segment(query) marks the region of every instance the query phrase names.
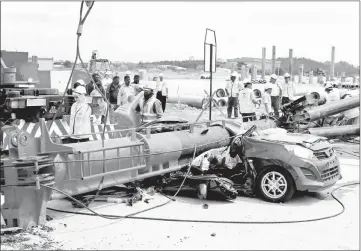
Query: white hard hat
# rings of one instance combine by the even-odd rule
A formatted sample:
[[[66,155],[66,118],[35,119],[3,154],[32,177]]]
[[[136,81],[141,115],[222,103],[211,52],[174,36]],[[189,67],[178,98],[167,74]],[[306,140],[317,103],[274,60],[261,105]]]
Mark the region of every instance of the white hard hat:
[[[73,91],[79,94],[81,94],[85,95],[86,94],[86,90],[85,86],[79,85],[81,86],[79,86]]]
[[[289,73],[285,73],[284,76],[284,78],[290,78],[290,74]]]
[[[239,74],[235,71],[230,75],[233,77],[237,77],[238,75]]]
[[[164,76],[162,72],[161,74],[160,72],[159,77],[163,77]]]
[[[81,86],[85,86],[85,82],[81,79],[80,79],[75,82],[79,83]]]
[[[331,84],[330,83],[326,83],[328,84],[325,84],[324,88],[325,86],[325,89],[333,88]]]
[[[271,77],[271,78],[276,79],[277,79],[277,75],[276,74],[272,74]]]
[[[265,83],[264,90],[271,89],[272,89],[273,86],[271,84],[267,83],[266,85]]]

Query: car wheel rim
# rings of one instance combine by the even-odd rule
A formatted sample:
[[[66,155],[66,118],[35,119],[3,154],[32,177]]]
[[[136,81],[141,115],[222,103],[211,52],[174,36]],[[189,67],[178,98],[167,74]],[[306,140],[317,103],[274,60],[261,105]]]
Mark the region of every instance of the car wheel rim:
[[[264,194],[268,197],[274,199],[278,199],[285,195],[285,194],[287,190],[287,183],[286,179],[281,173],[272,171],[268,173],[262,178],[261,183],[261,188]]]

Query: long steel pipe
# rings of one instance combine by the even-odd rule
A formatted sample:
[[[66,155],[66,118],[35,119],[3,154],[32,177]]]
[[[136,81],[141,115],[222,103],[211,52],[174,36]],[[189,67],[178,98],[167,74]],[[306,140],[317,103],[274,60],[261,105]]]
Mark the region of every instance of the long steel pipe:
[[[321,136],[326,137],[332,137],[344,135],[359,135],[360,133],[360,129],[359,125],[348,125],[344,126],[327,127],[315,128],[308,128],[309,133],[313,135]]]
[[[329,116],[334,115],[339,113],[359,106],[360,104],[360,99],[357,95],[357,97],[353,97],[348,99],[344,99],[339,101],[335,101],[328,104],[323,105],[314,107],[305,108],[302,115],[297,115],[297,118],[295,115],[294,121],[300,121],[311,122]]]
[[[197,155],[210,149],[226,146],[230,143],[230,134],[227,129],[217,126],[204,129],[196,128],[191,128],[191,131],[179,131],[148,135],[136,134],[137,140],[132,142],[130,138],[110,139],[104,141],[104,148],[101,147],[101,141],[97,141],[69,144],[75,154],[60,154],[55,157],[55,187],[71,195],[81,194],[97,190],[105,169],[106,175],[103,182],[103,188],[162,174],[173,171],[178,170],[192,160],[195,144],[197,147]],[[52,198],[62,198],[62,195],[54,193]],[[125,158],[134,155],[146,155],[143,157]],[[104,159],[111,159],[105,161],[105,165],[102,164]],[[139,147],[145,149],[139,151]]]

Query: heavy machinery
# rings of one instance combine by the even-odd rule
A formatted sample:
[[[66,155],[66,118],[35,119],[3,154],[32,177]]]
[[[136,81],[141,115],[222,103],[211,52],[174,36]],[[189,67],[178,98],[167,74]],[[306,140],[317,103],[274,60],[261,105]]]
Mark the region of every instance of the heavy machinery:
[[[284,105],[282,109],[283,115],[280,119],[279,125],[287,129],[293,129],[313,127],[317,126],[317,122],[316,124],[315,121],[358,107],[360,104],[360,100],[359,96],[355,96],[349,99],[345,99],[337,101],[318,106],[319,100],[313,95],[306,95],[288,104]]]
[[[1,126],[4,124],[10,124],[16,120],[22,119],[28,122],[36,123],[39,118],[51,119],[59,106],[62,97],[59,93],[59,89],[45,88],[36,88],[39,83],[39,79],[38,64],[36,62],[28,62],[27,53],[19,52],[12,52],[2,51],[1,64],[0,104],[0,116]],[[64,114],[69,114],[72,101],[72,97],[66,97],[65,104],[59,112],[56,118],[61,118]],[[14,66],[8,67],[6,63]]]

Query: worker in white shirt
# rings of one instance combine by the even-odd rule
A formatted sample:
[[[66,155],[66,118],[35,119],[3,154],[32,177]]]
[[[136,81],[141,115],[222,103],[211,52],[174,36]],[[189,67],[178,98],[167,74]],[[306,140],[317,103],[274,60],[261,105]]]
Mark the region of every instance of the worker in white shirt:
[[[325,98],[325,104],[327,104],[331,102],[340,100],[340,94],[339,92],[334,90],[332,85],[330,84],[332,83],[327,83],[329,84],[325,84],[325,91],[327,94]],[[335,126],[341,114],[340,113],[338,114],[331,115],[323,119],[323,126]]]
[[[340,98],[340,93],[339,91],[334,89],[332,85],[329,83],[327,84],[325,84],[325,91],[327,94],[325,100],[326,98],[326,103],[329,103],[334,101],[338,101],[342,98]]]
[[[167,83],[163,81],[163,74],[161,73],[160,72],[159,77],[156,86],[156,98],[160,101],[161,101],[163,112],[165,112],[166,105],[166,101],[168,97],[168,87]]]
[[[284,75],[284,79],[285,81],[283,87],[282,95],[282,100],[281,104],[283,105],[287,103],[290,103],[292,98],[293,98],[295,92],[296,92],[295,88],[295,84],[292,82],[290,80],[291,77],[289,73],[287,73]]]
[[[70,130],[69,134],[71,135],[69,141],[71,143],[84,142],[89,140],[90,135],[83,135],[75,136],[78,134],[90,134],[91,132],[90,115],[91,117],[91,108],[86,101],[85,94],[86,96],[86,88],[83,86],[78,86],[73,92],[74,97],[76,102],[71,106],[70,119]]]
[[[266,119],[267,120],[271,113],[272,109],[272,102],[271,95],[273,87],[273,85],[268,83],[266,83],[264,89],[265,91],[262,96],[262,103],[263,103],[265,107]]]
[[[135,110],[138,113],[140,113],[142,121],[142,124],[151,122],[161,118],[163,114],[161,103],[156,97],[153,92],[153,89],[149,88],[144,88],[144,95],[143,99],[141,99]]]
[[[278,118],[279,116],[279,111],[281,102],[282,92],[282,88],[281,84],[277,81],[277,75],[273,74],[272,73],[270,80],[271,85],[272,83],[272,91],[271,95],[272,107],[274,110],[275,117]]]
[[[124,75],[124,83],[120,88],[118,93],[117,104],[118,106],[122,106],[126,104],[131,100],[132,100],[135,95],[134,88],[134,87],[130,85],[130,76],[126,75],[125,77]]]
[[[99,123],[99,118],[101,124],[105,124],[105,120],[107,111],[107,103],[103,98],[99,91],[96,89],[95,89],[91,92],[90,96],[93,97],[93,104],[98,106],[93,106],[93,114],[97,114],[96,115],[95,117],[97,121],[95,122]]]
[[[256,116],[255,111],[256,113],[256,107],[255,105],[259,103],[255,98],[254,92],[253,92],[252,88],[252,84],[251,82],[248,82],[244,83],[244,89],[240,91],[239,100],[239,105],[242,113],[243,122],[253,121],[256,120]]]
[[[238,118],[238,111],[239,101],[238,99],[240,91],[243,89],[243,84],[239,83],[241,82],[236,81],[238,74],[237,72],[233,72],[231,75],[231,81],[229,82],[227,82],[225,90],[228,97],[228,106],[227,108],[228,118],[231,118],[232,114],[232,110],[234,109],[234,114],[235,118]]]

